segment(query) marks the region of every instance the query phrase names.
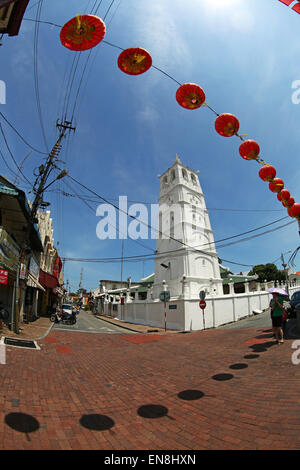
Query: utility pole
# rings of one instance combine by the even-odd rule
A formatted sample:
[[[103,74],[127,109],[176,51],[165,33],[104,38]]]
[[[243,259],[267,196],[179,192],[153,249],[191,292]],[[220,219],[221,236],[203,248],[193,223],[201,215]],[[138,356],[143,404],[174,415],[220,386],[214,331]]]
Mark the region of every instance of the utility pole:
[[[42,193],[55,181],[62,178],[67,175],[67,171],[63,170],[51,183],[46,186],[45,185],[48,177],[56,159],[62,147],[61,142],[67,130],[71,131],[71,130],[75,131],[76,128],[71,126],[71,121],[64,121],[64,123],[59,123],[57,120],[56,126],[60,129],[60,133],[59,137],[46,160],[46,164],[39,167],[39,173],[40,180],[38,188],[35,192],[35,198],[32,205],[31,213],[32,219],[35,219],[36,217],[37,210],[42,201]]]
[[[282,253],[281,255],[282,265],[284,269],[286,280],[286,290],[289,295],[289,291],[288,274],[286,269],[287,265],[285,263],[284,257]]]
[[[75,131],[75,128],[71,126],[72,123],[68,121],[64,121],[64,123],[58,123],[57,120],[56,126],[61,130],[58,139],[47,158],[45,165],[41,164],[39,167],[39,174],[33,189],[35,196],[31,209],[31,217],[32,223],[37,223],[36,215],[39,207],[43,201],[42,196],[43,192],[53,183],[57,180],[62,178],[67,175],[67,171],[63,170],[51,183],[46,186],[47,179],[54,165],[62,146],[61,142],[67,130],[71,131],[71,130]],[[15,285],[15,299],[14,324],[12,324],[12,328],[17,333],[19,333],[20,307],[21,296],[19,283],[20,275],[20,269],[21,265],[24,261],[24,252],[29,250],[29,232],[27,232],[27,236],[21,251],[21,253],[17,268],[17,279]],[[34,190],[38,180],[39,179],[38,189]],[[21,167],[27,157],[26,156],[19,168]]]
[[[79,290],[83,289],[82,288],[83,274],[83,268],[81,268],[80,277]]]
[[[122,247],[121,262],[121,283],[123,279],[123,266],[124,250],[124,239],[122,239]]]

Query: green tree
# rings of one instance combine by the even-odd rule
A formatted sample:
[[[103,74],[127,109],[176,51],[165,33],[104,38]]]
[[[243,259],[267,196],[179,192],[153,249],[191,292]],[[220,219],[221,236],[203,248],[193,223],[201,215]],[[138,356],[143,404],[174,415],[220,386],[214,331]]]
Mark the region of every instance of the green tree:
[[[275,280],[280,281],[284,281],[285,279],[285,273],[281,271],[279,271],[277,267],[272,263],[268,263],[264,265],[262,264],[254,266],[252,270],[249,273],[249,275],[253,275],[257,274],[259,282],[264,282],[265,280],[269,281],[273,281]]]

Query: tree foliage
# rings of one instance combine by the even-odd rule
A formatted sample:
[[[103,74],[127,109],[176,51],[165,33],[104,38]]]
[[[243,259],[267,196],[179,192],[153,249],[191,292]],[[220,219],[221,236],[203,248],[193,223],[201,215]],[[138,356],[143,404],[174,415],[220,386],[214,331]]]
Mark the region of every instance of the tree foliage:
[[[285,274],[283,271],[279,271],[275,264],[271,263],[267,263],[266,265],[262,264],[254,266],[252,270],[249,273],[249,275],[253,275],[257,274],[259,282],[270,281],[284,281],[286,278]]]

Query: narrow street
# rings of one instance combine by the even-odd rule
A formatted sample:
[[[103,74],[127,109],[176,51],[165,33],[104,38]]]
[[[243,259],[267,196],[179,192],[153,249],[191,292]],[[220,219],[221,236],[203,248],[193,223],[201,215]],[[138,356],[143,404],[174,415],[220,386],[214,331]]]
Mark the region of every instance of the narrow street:
[[[246,317],[246,318],[233,323],[227,324],[220,327],[222,329],[231,329],[252,328],[271,328],[271,321],[269,308],[268,310],[264,312],[250,317]]]
[[[55,450],[141,450],[260,449],[300,449],[300,408],[298,396],[300,369],[292,360],[293,339],[288,339],[281,347],[275,343],[269,329],[253,328],[218,329],[192,332],[188,334],[123,334],[92,334],[71,330],[52,328],[47,336],[37,342],[41,349],[35,350],[12,347],[6,347],[6,363],[1,365],[1,395],[0,448],[8,450],[50,449]],[[80,327],[93,328],[97,319],[88,317],[83,313]]]
[[[77,321],[75,325],[68,325],[60,323],[55,323],[53,329],[58,330],[73,331],[91,333],[106,333],[111,334],[115,333],[124,334],[128,333],[128,330],[106,322],[100,319],[95,317],[92,313],[89,313],[81,309],[80,312],[76,317]]]

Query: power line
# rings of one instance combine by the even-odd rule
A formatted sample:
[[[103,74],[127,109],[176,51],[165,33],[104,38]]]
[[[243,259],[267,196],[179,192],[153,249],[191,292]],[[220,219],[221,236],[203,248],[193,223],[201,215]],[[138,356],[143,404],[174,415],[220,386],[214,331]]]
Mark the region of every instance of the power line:
[[[121,209],[112,203],[111,205],[120,212],[124,213],[131,218],[138,221],[140,223],[157,232],[161,235],[165,235],[163,233],[155,228],[152,227],[148,224],[144,222],[129,214],[128,212]],[[180,240],[178,240],[171,236],[168,236],[168,238],[178,243],[183,246],[185,246],[196,252],[206,254],[208,253],[204,251],[191,246],[185,243]],[[99,198],[108,203],[108,201],[94,191],[86,187],[86,186],[75,179],[72,176],[68,175],[68,177],[81,186]],[[240,263],[237,263],[229,260],[225,260],[226,262],[243,266],[248,266],[252,267],[254,265],[248,265]],[[290,224],[285,224],[288,225]]]
[[[29,147],[36,152],[44,155],[48,155],[48,153],[46,152],[41,151],[37,149],[27,142],[25,139],[18,131],[10,122],[3,114],[0,110],[0,114],[1,116],[4,120],[14,131],[25,144]]]
[[[235,238],[251,233],[255,231],[260,230],[288,218],[288,216],[284,216],[284,217],[278,219],[267,224],[265,224],[259,227],[249,230],[245,232],[221,239],[216,241],[205,243],[206,244],[196,245],[203,247],[208,245],[212,245]],[[117,206],[113,205],[117,210],[120,210]],[[135,218],[137,221],[141,222],[139,219]],[[152,227],[148,225],[148,228],[154,228]],[[105,198],[105,202],[107,202]],[[125,213],[129,215],[127,212]],[[179,240],[174,239],[177,241]]]
[[[15,178],[18,178],[19,175],[12,170],[8,164],[1,150],[0,151],[0,155],[5,165],[9,171],[13,174]]]
[[[31,189],[32,187],[32,185],[29,179],[25,176],[20,167],[17,163],[14,157],[14,156],[11,151],[9,146],[4,132],[2,126],[0,122],[0,128],[5,144],[10,155],[14,163],[18,170],[22,175],[25,180],[31,185]]]
[[[138,261],[146,261],[155,260],[156,256],[144,254],[145,255],[136,255],[124,257],[122,258],[118,257],[96,258],[69,258],[65,257],[64,259],[70,261],[93,262],[108,262],[106,263],[122,261],[122,259],[127,262],[128,261],[133,261],[131,262]],[[232,243],[237,243],[261,236],[267,233],[272,232],[279,229],[287,226],[296,222],[293,221],[281,226],[271,230],[263,232],[264,233],[254,235],[254,236],[243,239]],[[250,265],[248,264],[239,263],[229,260],[222,258],[222,262],[224,261],[230,264],[233,264],[241,266],[249,267],[253,267],[255,264]],[[168,250],[170,251],[160,252],[159,255],[164,255],[174,253],[176,253],[180,250]],[[184,252],[181,251],[177,256],[183,256]],[[228,245],[229,247],[230,243],[224,246],[224,247]],[[199,251],[194,249],[193,251]]]
[[[41,16],[41,12],[43,3],[43,0],[40,0],[37,10],[36,16],[36,20],[34,31],[34,54],[33,52],[34,60],[34,82],[36,99],[38,114],[40,125],[42,132],[43,138],[47,152],[49,152],[49,150],[46,138],[45,130],[43,122],[41,107],[39,92],[38,73],[37,58],[38,60],[38,47],[39,25],[39,20]]]
[[[148,247],[138,240],[133,240],[134,242],[138,244],[144,248],[153,252],[153,253],[156,251]],[[92,210],[93,213],[95,213],[94,209],[80,196],[76,193],[75,193],[78,198],[84,202],[85,206],[86,204],[88,208]],[[112,224],[110,222],[109,226],[110,225],[116,230],[120,233],[118,234],[124,235],[119,229]],[[70,188],[70,185],[64,180],[64,183]],[[74,189],[75,188],[71,188],[73,191]]]

